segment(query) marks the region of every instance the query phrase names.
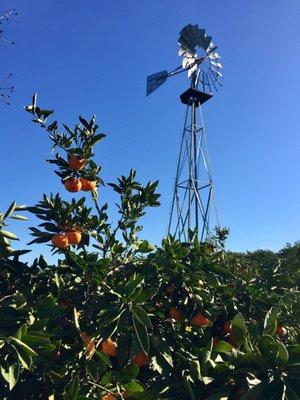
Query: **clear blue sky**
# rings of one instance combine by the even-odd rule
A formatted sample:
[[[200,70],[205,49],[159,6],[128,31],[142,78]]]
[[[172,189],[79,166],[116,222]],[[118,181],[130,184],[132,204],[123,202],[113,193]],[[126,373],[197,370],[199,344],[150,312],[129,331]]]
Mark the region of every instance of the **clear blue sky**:
[[[299,93],[300,73],[300,2],[296,0],[263,0],[170,1],[154,0],[145,1],[53,0],[31,2],[0,1],[1,9],[16,7],[19,13],[6,27],[6,36],[16,42],[15,46],[0,45],[1,63],[0,68],[1,76],[13,71],[16,89],[11,107],[0,106],[1,130],[1,184],[0,208],[4,209],[14,199],[21,203],[33,204],[39,200],[42,192],[59,192],[62,188],[51,166],[42,161],[49,156],[50,144],[42,131],[32,124],[22,107],[28,103],[33,92],[38,91],[41,106],[55,108],[57,119],[71,125],[75,122],[78,114],[88,117],[95,113],[108,138],[97,148],[97,161],[103,165],[103,176],[106,181],[112,181],[133,167],[142,181],[159,179],[162,205],[159,209],[153,209],[144,220],[144,236],[158,243],[166,229],[171,198],[180,131],[182,127],[184,109],[177,97],[189,85],[185,76],[174,78],[149,97],[145,97],[145,75],[177,66],[179,62],[177,40],[179,30],[188,23],[197,23],[206,28],[218,46],[224,66],[224,88],[204,106],[204,115],[221,224],[231,227],[231,234],[227,244],[228,248],[236,250],[263,248],[278,249],[288,242],[299,240],[300,206],[300,97]],[[28,224],[15,223],[14,230],[28,241],[29,237],[25,228],[36,221],[32,221]],[[113,201],[108,188],[101,189],[101,198]],[[37,245],[34,252],[43,250]]]

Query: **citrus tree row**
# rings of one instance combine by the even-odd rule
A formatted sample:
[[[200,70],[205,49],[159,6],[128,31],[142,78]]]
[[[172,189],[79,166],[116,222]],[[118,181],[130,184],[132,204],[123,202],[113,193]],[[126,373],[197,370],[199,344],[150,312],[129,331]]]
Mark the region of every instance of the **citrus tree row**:
[[[189,241],[182,243],[171,236],[164,238],[160,246],[154,246],[142,237],[141,218],[149,207],[159,206],[158,182],[138,183],[134,170],[107,185],[120,197],[116,207],[120,218],[113,224],[108,217],[108,203],[99,204],[98,191],[105,193],[100,166],[95,162],[94,146],[106,136],[100,133],[94,117],[89,121],[81,117],[74,128],[47,121],[54,112],[37,107],[35,95],[32,104],[25,108],[48,135],[54,149],[58,150],[53,159],[47,161],[54,166],[63,188],[76,194],[69,202],[63,199],[64,190],[57,194],[44,195],[34,206],[19,206],[14,202],[0,217],[0,398],[7,400],[15,399],[82,400],[90,399],[183,400],[248,400],[281,399],[296,400],[300,391],[300,370],[299,322],[297,318],[300,250],[299,245],[281,254],[237,254],[224,252],[224,240],[229,232],[220,228],[209,241],[199,242],[196,232],[190,232]],[[28,263],[21,260],[28,249],[14,250],[12,244],[18,238],[6,228],[10,219],[24,219],[24,210],[32,213],[41,221],[38,226],[29,228],[33,239],[29,245],[50,244],[54,253],[60,256],[55,264],[48,263],[42,255]],[[88,192],[89,198],[79,196],[81,190]]]

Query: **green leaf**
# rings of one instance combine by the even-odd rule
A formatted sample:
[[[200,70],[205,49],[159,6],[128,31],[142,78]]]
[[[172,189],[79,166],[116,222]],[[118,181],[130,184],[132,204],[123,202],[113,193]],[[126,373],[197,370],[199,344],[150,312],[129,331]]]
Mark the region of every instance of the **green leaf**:
[[[130,295],[138,286],[144,279],[144,277],[143,276],[139,276],[137,277],[134,275],[133,275],[126,284],[123,288],[123,291],[125,295],[130,296]]]
[[[5,219],[9,217],[14,211],[16,206],[16,202],[14,201],[9,207],[5,214],[4,215],[3,219]]]
[[[242,400],[257,400],[261,398],[260,395],[262,391],[267,385],[267,384],[263,382],[253,387],[239,399]]]
[[[19,240],[17,236],[14,234],[10,232],[5,230],[1,230],[0,232],[2,235],[3,236],[9,239],[14,240]]]
[[[28,218],[24,216],[18,214],[14,214],[9,217],[12,219],[18,220],[22,220],[24,221],[28,220]]]
[[[294,391],[294,388],[287,384],[286,387],[286,399],[289,400],[299,400],[299,395],[298,397],[297,392]]]
[[[130,351],[131,340],[131,336],[130,335],[126,335],[122,334],[124,335],[120,335],[118,339],[118,346],[117,359],[119,364],[122,365],[129,359]]]
[[[145,310],[140,306],[138,305],[136,305],[131,307],[135,317],[143,324],[147,327],[151,329],[153,329],[153,327],[149,317]]]
[[[272,336],[275,332],[277,328],[277,318],[279,313],[281,309],[281,305],[279,305],[275,307],[271,307],[269,311],[267,313],[264,320],[264,333],[271,334]]]
[[[158,353],[151,359],[154,370],[158,371],[159,374],[167,376],[172,370],[173,366],[173,363],[172,356],[165,352],[163,353]]]
[[[86,366],[86,369],[87,373],[91,376],[94,381],[98,381],[105,371],[106,369],[107,362],[100,358],[96,360],[90,360]]]
[[[69,400],[74,400],[78,397],[77,396],[79,389],[79,380],[78,376],[75,376],[74,378],[68,386],[67,389],[66,393],[66,397],[65,398]]]
[[[124,385],[124,387],[127,393],[131,394],[136,393],[143,392],[144,390],[143,386],[140,384],[134,381],[132,382],[130,382]]]
[[[149,353],[149,348],[150,346],[148,333],[147,329],[144,324],[142,324],[134,315],[132,319],[133,323],[133,326],[138,340],[144,352],[147,354]]]
[[[120,382],[123,383],[128,383],[134,379],[139,373],[139,368],[138,366],[134,364],[130,364],[121,370],[120,375]]]
[[[277,358],[279,361],[281,367],[282,367],[287,364],[289,358],[289,354],[287,349],[282,342],[277,342],[278,351]]]
[[[247,331],[246,324],[245,326],[245,321],[242,314],[240,313],[239,313],[235,315],[231,322],[232,324],[232,331],[233,335],[236,340],[238,344],[240,344],[246,335]]]
[[[233,347],[232,345],[227,342],[220,340],[219,340],[213,349],[215,352],[222,353],[230,353],[232,351]]]
[[[19,374],[19,365],[18,363],[16,364],[12,364],[9,366],[3,367],[2,365],[0,368],[1,373],[4,379],[8,382],[9,386],[9,390],[12,390],[16,384],[18,380]]]
[[[269,360],[273,360],[272,361],[276,359],[279,352],[278,343],[276,343],[273,337],[269,335],[264,334],[259,338],[258,343],[258,347],[262,355]]]
[[[25,324],[23,324],[18,330],[14,336],[18,339],[20,339],[18,340],[22,339],[23,336],[26,335],[27,331],[27,325]]]
[[[156,247],[152,245],[146,240],[141,240],[138,244],[138,251],[142,253],[148,253],[154,250],[155,248]]]
[[[278,379],[272,381],[263,388],[260,398],[262,399],[275,400],[285,400],[285,395],[286,387],[283,381]]]
[[[25,369],[30,370],[32,362],[32,357],[25,351],[20,346],[18,349],[13,345],[14,348],[16,352],[18,359],[21,364]]]
[[[106,325],[104,329],[103,328],[102,336],[103,340],[105,340],[112,336],[114,334],[118,327],[119,322],[119,318],[115,319],[113,321]],[[121,314],[126,311],[124,309]]]
[[[14,342],[19,346],[23,347],[30,355],[37,356],[38,354],[30,347],[25,343],[22,341],[16,338],[12,337],[11,340],[12,341]]]
[[[191,362],[190,369],[191,377],[193,378],[194,382],[199,381],[201,381],[202,376],[201,373],[201,368],[199,360],[192,360]]]

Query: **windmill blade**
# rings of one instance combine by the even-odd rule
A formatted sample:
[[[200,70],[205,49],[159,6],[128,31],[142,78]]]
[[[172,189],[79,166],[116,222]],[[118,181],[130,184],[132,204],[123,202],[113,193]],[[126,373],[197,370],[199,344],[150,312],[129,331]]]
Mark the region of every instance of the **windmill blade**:
[[[213,52],[209,54],[209,58],[213,60],[221,59],[221,58],[217,52]]]
[[[197,46],[198,40],[198,36],[199,28],[197,24],[193,25],[192,25],[189,31],[190,36],[193,38],[194,47]]]
[[[211,36],[205,36],[204,40],[204,44],[203,48],[206,52],[211,42],[212,38]]]
[[[190,51],[194,51],[194,45],[193,47],[190,41],[190,39],[188,39],[185,37],[181,35],[180,36],[178,40],[178,43]]]
[[[215,67],[218,68],[223,68],[222,64],[218,62],[211,61],[210,63]]]
[[[202,29],[198,28],[198,31],[196,36],[197,40],[197,46],[201,47],[202,49],[205,43],[205,29]]]
[[[215,84],[217,83],[221,88],[222,86],[222,85],[220,81],[219,82],[219,77],[213,74],[213,71],[209,69],[208,72],[211,78],[212,82],[214,82]]]
[[[181,37],[185,40],[186,44],[188,44],[188,48],[192,50],[196,45],[196,41],[194,36],[193,29],[191,24],[185,26],[180,32]]]
[[[209,53],[210,53],[214,52],[217,48],[217,46],[211,41],[206,51]]]
[[[191,51],[181,46],[180,47],[180,48],[178,52],[178,55],[181,56],[191,58],[195,56],[195,52],[191,52]]]
[[[167,80],[168,76],[168,71],[165,70],[148,76],[147,79],[146,96],[150,95],[153,92],[159,87]]]
[[[221,74],[223,73],[221,73],[213,67],[210,67],[213,72],[214,70],[214,73],[218,75],[220,77],[224,76]]]

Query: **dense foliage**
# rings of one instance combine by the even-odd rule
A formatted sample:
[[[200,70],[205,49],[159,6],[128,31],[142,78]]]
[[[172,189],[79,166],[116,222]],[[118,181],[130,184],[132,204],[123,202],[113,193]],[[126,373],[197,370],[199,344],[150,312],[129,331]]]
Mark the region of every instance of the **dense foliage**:
[[[94,161],[94,146],[106,136],[99,132],[94,118],[88,121],[80,117],[74,130],[63,124],[63,131],[56,122],[47,125],[47,118],[54,112],[38,108],[35,97],[27,110],[48,135],[58,153],[49,162],[55,165],[62,184],[61,194],[43,196],[42,200],[32,207],[19,206],[14,202],[0,218],[0,399],[48,399],[104,399],[184,400],[259,399],[299,399],[300,385],[299,304],[299,279],[300,245],[288,246],[278,253],[264,251],[242,254],[223,251],[227,230],[217,230],[216,235],[205,243],[200,243],[195,232],[191,232],[189,243],[181,243],[171,236],[164,239],[159,248],[139,238],[140,220],[148,207],[158,206],[157,182],[140,185],[133,170],[109,186],[119,195],[118,211],[120,216],[115,226],[109,221],[107,204],[99,204],[97,192],[104,189],[104,183],[99,176],[101,169]],[[30,265],[21,261],[24,251],[14,251],[11,245],[16,236],[7,230],[8,218],[23,219],[25,209],[41,219],[40,226],[31,228],[34,244],[49,242],[60,258],[56,265],[50,266],[42,255]],[[91,199],[76,194],[71,202],[63,201],[62,193],[66,190],[73,192],[87,191]]]

